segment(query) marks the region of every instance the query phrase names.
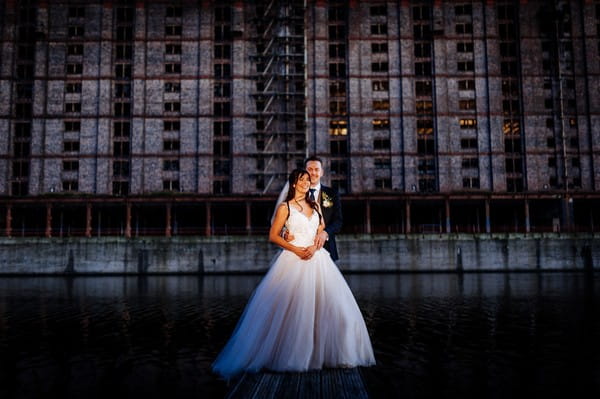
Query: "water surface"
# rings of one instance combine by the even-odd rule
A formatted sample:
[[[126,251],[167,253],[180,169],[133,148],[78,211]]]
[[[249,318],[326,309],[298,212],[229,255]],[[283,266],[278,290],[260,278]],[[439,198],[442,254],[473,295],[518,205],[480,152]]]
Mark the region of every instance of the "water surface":
[[[372,340],[378,365],[362,371],[372,397],[424,398],[434,396],[442,398],[455,397],[506,398],[521,396],[553,398],[576,397],[600,398],[600,297],[599,291],[600,276],[580,273],[483,273],[475,274],[357,274],[346,276],[364,315]],[[0,278],[0,398],[106,398],[112,396],[188,398],[223,397],[227,389],[226,383],[210,373],[210,364],[229,336],[245,304],[261,276],[236,276],[60,277],[20,277]]]

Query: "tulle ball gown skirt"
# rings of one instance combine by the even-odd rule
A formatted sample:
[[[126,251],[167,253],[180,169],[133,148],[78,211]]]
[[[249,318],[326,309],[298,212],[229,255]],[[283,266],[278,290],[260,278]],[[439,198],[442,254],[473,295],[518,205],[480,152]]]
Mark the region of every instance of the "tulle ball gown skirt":
[[[369,336],[359,308],[345,280],[325,249],[316,252],[310,260],[302,260],[293,253],[285,250],[277,257],[270,269],[253,294],[229,341],[213,364],[213,371],[228,379],[244,371],[255,372],[264,369],[275,371],[304,371],[326,367],[349,367],[374,365],[375,361]]]

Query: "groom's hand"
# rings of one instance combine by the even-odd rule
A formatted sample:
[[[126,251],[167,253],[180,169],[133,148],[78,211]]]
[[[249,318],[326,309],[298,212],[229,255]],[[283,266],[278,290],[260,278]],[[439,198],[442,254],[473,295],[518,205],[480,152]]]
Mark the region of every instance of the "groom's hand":
[[[321,249],[324,245],[328,238],[328,233],[324,230],[318,234],[316,235],[314,243],[317,248],[317,249]]]

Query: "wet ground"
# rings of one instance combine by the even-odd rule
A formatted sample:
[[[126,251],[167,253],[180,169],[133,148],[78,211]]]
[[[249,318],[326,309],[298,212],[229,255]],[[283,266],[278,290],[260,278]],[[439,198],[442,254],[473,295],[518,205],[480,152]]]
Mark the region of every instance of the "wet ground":
[[[477,397],[482,398],[536,397],[551,398],[600,398],[600,274],[566,273],[483,273],[475,274],[357,274],[346,276],[366,320],[378,362],[377,366],[361,370],[371,396],[375,398]],[[0,278],[0,398],[106,398],[129,397],[160,398],[222,398],[227,390],[226,383],[210,373],[210,364],[229,336],[248,298],[262,276],[165,276],[131,277],[20,277]]]

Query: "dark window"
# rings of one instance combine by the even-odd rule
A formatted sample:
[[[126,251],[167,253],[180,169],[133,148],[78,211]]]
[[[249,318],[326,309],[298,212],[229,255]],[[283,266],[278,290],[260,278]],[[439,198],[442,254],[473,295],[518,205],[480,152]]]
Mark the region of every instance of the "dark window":
[[[31,136],[31,124],[27,122],[22,122],[18,123],[15,123],[15,137],[18,138],[30,138]]]
[[[133,22],[134,16],[134,8],[130,7],[118,7],[116,10],[116,19],[117,23],[129,23]]]
[[[460,140],[461,148],[464,149],[477,149],[478,145],[477,139],[473,138],[465,138]]]
[[[82,74],[83,70],[83,64],[79,63],[68,63],[66,66],[66,73],[69,74]]]
[[[115,86],[115,97],[118,98],[130,98],[131,96],[131,84],[129,83],[116,83]]]
[[[219,79],[227,79],[231,77],[231,64],[215,64],[214,67],[215,78]]]
[[[372,52],[373,54],[380,53],[387,53],[388,51],[388,44],[386,43],[373,43],[371,44]]]
[[[213,175],[218,176],[229,176],[231,171],[231,161],[227,159],[223,160],[222,159],[218,160],[214,160],[213,163]]]
[[[461,72],[465,72],[474,71],[474,62],[472,61],[461,61],[457,62],[457,71]]]
[[[63,191],[77,191],[78,189],[78,182],[75,180],[66,180],[62,182],[62,185]]]
[[[391,144],[390,139],[386,138],[378,138],[373,140],[373,149],[376,150],[388,150],[391,148]]]
[[[64,141],[63,144],[63,152],[78,152],[80,148],[80,144],[79,141]]]
[[[214,49],[214,57],[217,59],[231,59],[231,45],[227,44],[215,44]],[[181,46],[179,46],[179,53],[176,54],[181,54]]]
[[[346,95],[346,83],[343,81],[335,81],[329,83],[329,95],[332,97],[342,97]]]
[[[473,80],[459,80],[458,82],[458,86],[459,90],[464,91],[476,90],[475,89],[475,81]]]
[[[131,103],[127,102],[115,102],[114,105],[114,115],[117,117],[126,117],[131,116]]]
[[[82,86],[81,83],[68,83],[65,85],[65,89],[66,93],[81,93]]]
[[[373,6],[370,7],[370,15],[373,16],[386,16],[387,14],[387,9],[385,4],[381,5]]]
[[[423,6],[425,5],[421,6],[417,6],[413,7],[413,20],[418,21],[426,20],[430,19],[430,14],[431,14],[429,6]]]
[[[85,16],[85,8],[80,6],[73,6],[68,8],[68,17],[71,18],[84,18]]]
[[[167,120],[163,121],[163,130],[166,131],[179,131],[180,129],[180,121],[178,120]]]
[[[344,78],[346,75],[346,64],[344,63],[330,63],[329,66],[329,77],[332,78]]]
[[[346,8],[343,6],[338,6],[334,7],[330,7],[328,10],[328,21],[333,22],[338,22],[345,21],[346,13]]]
[[[455,28],[457,34],[472,34],[473,32],[473,27],[471,23],[457,23]]]
[[[472,13],[472,5],[470,4],[462,4],[464,5],[459,5],[455,6],[455,15],[471,15]]]
[[[217,121],[215,122],[213,128],[214,126],[213,132],[214,136],[230,136],[231,130],[231,122],[229,121]]]
[[[71,37],[80,37],[84,36],[84,35],[85,30],[83,26],[76,25],[78,26],[69,26],[68,29],[68,36]]]
[[[214,40],[217,41],[231,41],[232,39],[231,27],[228,25],[218,25],[214,27]]]
[[[62,163],[63,172],[64,171],[78,171],[79,169],[79,162],[76,160],[64,160]]]
[[[83,51],[84,47],[82,44],[72,44],[67,46],[67,55],[72,56],[78,56],[83,55]]]
[[[463,158],[462,161],[462,167],[463,169],[467,169],[478,168],[479,166],[478,158]]]
[[[434,140],[432,139],[418,139],[417,142],[417,153],[422,156],[425,155],[433,155],[435,152],[435,147]]]
[[[164,111],[167,112],[179,112],[181,107],[181,103],[179,102],[165,102],[164,105]]]
[[[231,22],[232,18],[232,11],[231,7],[215,7],[215,20],[216,22],[227,23]]]
[[[432,72],[431,66],[431,62],[417,62],[414,64],[415,68],[415,75],[418,76],[431,76]]]
[[[345,140],[331,140],[330,143],[330,151],[331,155],[347,155],[348,151],[347,141]]]
[[[169,74],[174,73],[181,73],[181,64],[179,63],[166,63],[165,66],[165,73]]]
[[[379,24],[372,24],[371,27],[371,34],[376,35],[386,35],[387,33],[387,24],[381,23],[377,23]]]
[[[114,122],[114,137],[129,137],[130,135],[131,125],[130,127],[130,122],[126,122],[116,121],[118,122]]]
[[[345,40],[346,36],[346,27],[343,25],[330,25],[328,28],[328,32],[329,40],[333,41],[338,40]]]
[[[215,140],[213,143],[213,154],[216,156],[229,156],[230,154],[230,141],[228,140]]]
[[[130,26],[117,26],[116,35],[116,40],[121,41],[129,41],[133,39],[133,28]]]
[[[114,181],[113,184],[113,195],[128,195],[129,191],[129,183],[125,181]]]
[[[389,67],[388,62],[384,62],[383,61],[379,62],[373,62],[372,65],[372,72],[387,72]]]
[[[14,143],[14,156],[18,158],[28,157],[30,154],[30,143],[28,142],[24,142],[18,141]]]
[[[132,65],[130,64],[116,64],[115,67],[115,74],[117,78],[124,79],[130,79],[132,76]]]
[[[130,152],[130,143],[127,141],[115,141],[113,144],[113,155],[116,157],[120,157],[129,156]]]
[[[475,51],[474,50],[474,46],[473,42],[458,42],[457,45],[457,52],[462,53],[468,52],[467,53]]]
[[[231,116],[231,103],[229,102],[215,102],[214,105],[214,116],[217,117],[227,117]]]
[[[182,17],[182,8],[180,7],[172,6],[168,6],[166,9],[166,17],[173,18],[178,18]],[[218,9],[221,10],[222,10],[222,8]]]
[[[519,139],[506,139],[504,140],[505,148],[505,152],[508,153],[520,153],[521,151],[521,140]]]
[[[29,161],[14,161],[12,164],[12,177],[15,178],[27,178],[29,175]]]
[[[74,113],[81,112],[81,103],[79,102],[75,103],[65,103],[65,112],[68,113]]]
[[[431,43],[426,42],[424,43],[415,43],[414,46],[414,53],[415,57],[420,58],[427,57],[431,57]]]
[[[80,131],[81,125],[80,121],[64,121],[64,130],[67,132],[76,132]]]
[[[165,35],[168,36],[181,36],[182,34],[182,26],[180,25],[169,25],[165,26]]]
[[[128,177],[129,175],[130,165],[129,161],[113,161],[113,176],[118,177]]]
[[[179,171],[179,160],[163,160],[163,170],[166,171]]]
[[[332,160],[331,159],[329,172],[333,175],[347,175],[348,171],[348,162],[345,160]]]
[[[179,151],[180,147],[180,141],[178,140],[164,140],[163,143],[163,150],[166,151]]]
[[[432,36],[431,27],[428,25],[424,25],[418,24],[420,25],[414,25],[413,27],[413,31],[414,39],[417,40],[430,40]]]
[[[165,82],[164,87],[164,91],[169,93],[180,92],[181,86],[179,82]]]

